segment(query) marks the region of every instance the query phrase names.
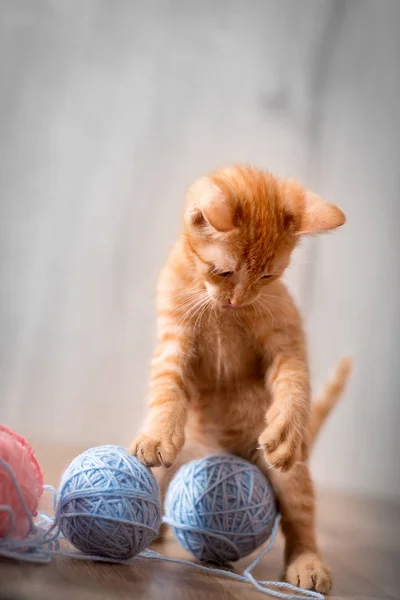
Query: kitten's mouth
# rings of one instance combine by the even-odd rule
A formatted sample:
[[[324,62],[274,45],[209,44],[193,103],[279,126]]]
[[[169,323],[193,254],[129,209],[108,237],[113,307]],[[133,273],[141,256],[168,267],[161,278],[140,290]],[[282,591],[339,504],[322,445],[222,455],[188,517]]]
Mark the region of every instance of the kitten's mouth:
[[[247,304],[243,304],[239,305],[233,304],[229,302],[225,303],[223,303],[222,306],[224,308],[238,309],[248,307],[246,306],[250,306]]]

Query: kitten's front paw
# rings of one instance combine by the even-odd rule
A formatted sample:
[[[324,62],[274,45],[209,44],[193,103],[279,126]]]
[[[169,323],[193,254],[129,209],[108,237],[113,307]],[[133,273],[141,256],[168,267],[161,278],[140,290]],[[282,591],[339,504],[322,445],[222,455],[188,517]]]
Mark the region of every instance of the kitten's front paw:
[[[174,462],[178,453],[182,447],[184,439],[183,436],[175,436],[171,439],[167,437],[163,437],[150,433],[143,433],[131,444],[129,451],[139,459],[144,464],[149,467],[163,466],[169,468]]]
[[[285,578],[287,582],[298,587],[309,590],[314,590],[320,593],[325,594],[329,592],[332,586],[332,577],[330,571],[316,554],[310,553],[305,553],[300,555],[296,558],[288,565]]]
[[[286,420],[280,416],[275,419],[268,425],[259,438],[259,445],[264,450],[265,458],[268,464],[280,471],[286,472],[297,462],[303,459],[306,452],[303,436]]]

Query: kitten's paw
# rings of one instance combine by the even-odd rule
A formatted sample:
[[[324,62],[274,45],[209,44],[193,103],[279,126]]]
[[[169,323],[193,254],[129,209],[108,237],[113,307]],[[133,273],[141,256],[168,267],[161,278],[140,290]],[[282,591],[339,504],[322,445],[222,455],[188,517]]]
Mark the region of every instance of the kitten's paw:
[[[295,463],[303,459],[305,451],[304,442],[302,437],[296,428],[292,427],[289,422],[281,418],[277,418],[268,425],[259,438],[259,446],[263,449],[267,463],[276,469],[285,472],[292,468]]]
[[[183,438],[176,436],[172,439],[166,437],[162,438],[151,434],[143,433],[131,444],[129,451],[139,459],[144,464],[149,467],[162,466],[168,468],[173,464],[183,444]]]
[[[323,594],[327,593],[331,590],[332,584],[332,577],[330,571],[316,554],[312,553],[305,553],[298,556],[288,565],[285,577],[287,582],[298,587],[309,590],[313,590]]]

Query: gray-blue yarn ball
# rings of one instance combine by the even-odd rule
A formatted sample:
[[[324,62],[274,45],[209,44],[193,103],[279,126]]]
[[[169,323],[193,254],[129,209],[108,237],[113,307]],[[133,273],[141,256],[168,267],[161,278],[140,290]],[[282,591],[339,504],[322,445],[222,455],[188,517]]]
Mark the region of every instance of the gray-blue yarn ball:
[[[176,537],[182,546],[200,560],[223,563],[237,560],[251,553],[270,537],[277,512],[275,498],[272,486],[257,467],[242,459],[231,455],[215,455],[191,462],[183,466],[177,473],[168,488],[165,505],[165,520],[172,528]]]
[[[149,546],[158,534],[161,518],[161,511],[158,486],[153,474],[125,449],[117,446],[107,445],[90,449],[75,458],[67,468],[62,477],[57,498],[56,518],[63,534],[71,543],[84,553],[114,560],[127,560]]]

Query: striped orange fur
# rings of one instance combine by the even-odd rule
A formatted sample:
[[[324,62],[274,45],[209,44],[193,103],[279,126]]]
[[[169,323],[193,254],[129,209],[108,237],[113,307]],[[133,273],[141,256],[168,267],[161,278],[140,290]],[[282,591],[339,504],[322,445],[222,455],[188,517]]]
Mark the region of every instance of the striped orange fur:
[[[291,583],[325,592],[331,587],[331,575],[320,558],[315,539],[313,488],[306,461],[309,440],[310,390],[306,345],[300,316],[286,288],[280,279],[301,236],[333,229],[344,223],[344,216],[340,209],[306,190],[298,182],[278,179],[266,172],[252,167],[234,166],[220,170],[195,182],[189,190],[182,232],[161,273],[158,288],[158,342],[152,361],[148,416],[143,431],[130,448],[147,466],[160,467],[158,474],[163,492],[176,467],[187,459],[212,451],[229,451],[252,461],[269,473],[279,498],[283,529],[286,539],[286,577]]]

